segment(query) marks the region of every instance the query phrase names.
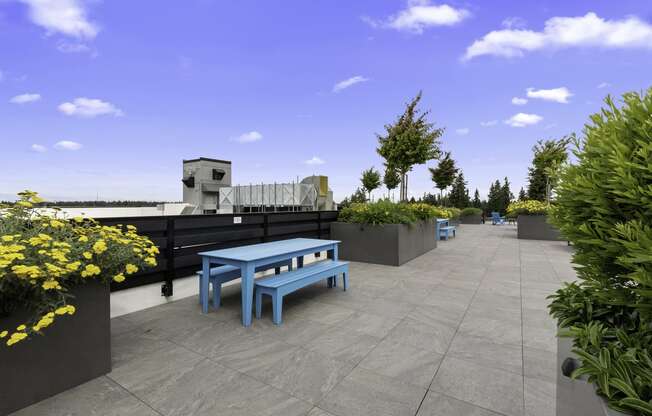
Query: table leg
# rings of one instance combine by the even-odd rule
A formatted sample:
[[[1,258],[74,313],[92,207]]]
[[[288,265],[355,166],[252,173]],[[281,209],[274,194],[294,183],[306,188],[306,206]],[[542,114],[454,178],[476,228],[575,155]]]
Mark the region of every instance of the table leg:
[[[209,284],[210,268],[210,260],[206,257],[202,257],[202,274],[200,280],[200,300],[202,307],[202,311],[204,314],[208,313]]]
[[[246,263],[241,266],[241,293],[242,315],[242,324],[246,327],[251,325],[252,319],[252,312],[254,289],[255,267],[250,263]]]
[[[334,245],[333,245],[332,249],[328,251],[328,257],[332,259],[333,261],[337,261],[338,259],[338,245],[336,244]],[[333,276],[333,277],[329,279],[329,287],[337,287],[337,276]]]
[[[304,264],[304,256],[302,255],[297,257],[297,268],[302,268]]]

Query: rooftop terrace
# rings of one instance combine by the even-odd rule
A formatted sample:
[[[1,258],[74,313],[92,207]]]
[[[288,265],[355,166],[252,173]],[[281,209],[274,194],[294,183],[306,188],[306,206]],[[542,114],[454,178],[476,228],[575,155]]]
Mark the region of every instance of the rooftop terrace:
[[[113,372],[20,411],[15,415],[270,415],[296,416],[415,415],[428,416],[555,415],[556,342],[554,321],[547,315],[545,297],[558,288],[561,281],[574,279],[569,247],[563,242],[517,240],[514,226],[463,225],[455,239],[440,242],[438,248],[398,268],[352,262],[349,291],[327,288],[324,282],[287,296],[284,308],[284,325],[277,327],[271,323],[271,305],[265,305],[263,318],[248,328],[241,326],[239,284],[223,289],[223,308],[202,316],[195,296],[121,317],[112,320]]]

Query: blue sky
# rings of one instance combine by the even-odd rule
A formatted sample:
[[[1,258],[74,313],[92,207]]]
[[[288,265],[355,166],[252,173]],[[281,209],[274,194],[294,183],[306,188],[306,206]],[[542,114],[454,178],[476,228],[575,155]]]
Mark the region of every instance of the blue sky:
[[[358,184],[362,169],[383,166],[375,151],[376,137],[418,91],[423,90],[423,108],[431,109],[431,121],[446,129],[441,148],[451,151],[473,189],[478,188],[484,196],[492,180],[508,176],[515,192],[526,183],[532,145],[538,140],[580,131],[606,95],[647,89],[651,85],[652,43],[652,3],[646,0],[525,1],[517,0],[428,2],[390,0],[342,1],[228,1],[188,0],[181,3],[156,1],[0,0],[0,198],[29,187],[53,198],[83,198],[181,200],[181,160],[202,156],[233,160],[234,183],[288,181],[314,173],[328,175],[337,200],[351,193]],[[409,176],[409,193],[418,196],[433,189],[426,166],[418,166]]]

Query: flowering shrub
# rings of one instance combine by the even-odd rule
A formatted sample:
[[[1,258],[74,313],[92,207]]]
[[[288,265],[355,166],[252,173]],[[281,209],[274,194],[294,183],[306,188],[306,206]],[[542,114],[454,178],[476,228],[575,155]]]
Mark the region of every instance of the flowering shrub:
[[[522,200],[510,203],[507,209],[507,215],[510,217],[516,217],[519,215],[546,215],[550,208],[549,204],[541,201],[535,200]]]
[[[18,310],[28,310],[32,315],[31,319],[15,328],[0,328],[0,337],[8,347],[35,334],[42,334],[42,330],[51,325],[58,316],[75,314],[75,307],[69,302],[73,297],[69,292],[70,288],[91,279],[121,282],[129,275],[135,273],[142,268],[155,266],[158,249],[148,238],[138,235],[134,226],[116,227],[102,226],[93,220],[77,217],[71,220],[61,218],[56,209],[54,215],[45,215],[32,206],[43,201],[34,191],[19,192],[20,199],[13,205],[0,207],[0,317],[9,315]]]
[[[443,217],[444,214],[448,215],[448,213],[436,207],[423,203],[415,203],[411,204],[401,203],[395,203],[388,200],[381,200],[371,203],[355,203],[341,210],[339,214],[338,220],[342,222],[356,223],[377,225],[384,224],[411,224],[417,222],[439,217]]]

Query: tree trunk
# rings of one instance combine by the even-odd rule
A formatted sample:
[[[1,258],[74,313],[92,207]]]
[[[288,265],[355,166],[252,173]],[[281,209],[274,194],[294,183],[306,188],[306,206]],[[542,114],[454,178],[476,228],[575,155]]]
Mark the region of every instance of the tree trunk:
[[[405,173],[401,173],[400,190],[400,194],[399,198],[400,202],[403,202],[405,200],[406,190],[406,175]]]

